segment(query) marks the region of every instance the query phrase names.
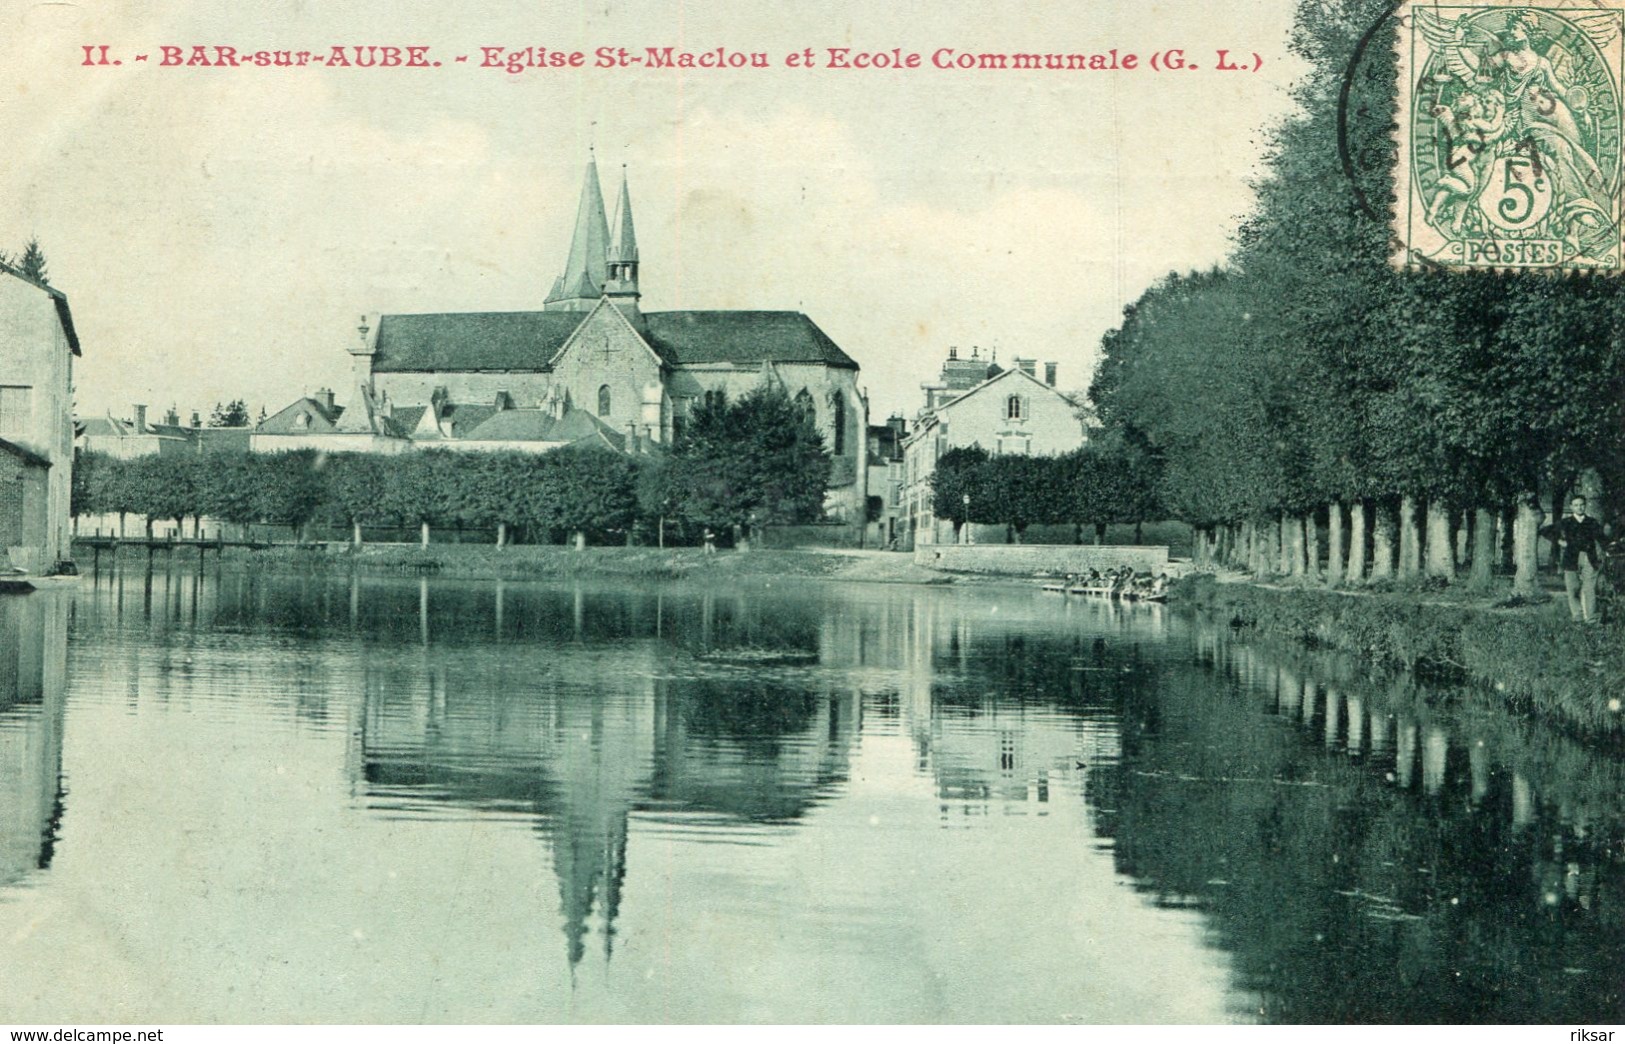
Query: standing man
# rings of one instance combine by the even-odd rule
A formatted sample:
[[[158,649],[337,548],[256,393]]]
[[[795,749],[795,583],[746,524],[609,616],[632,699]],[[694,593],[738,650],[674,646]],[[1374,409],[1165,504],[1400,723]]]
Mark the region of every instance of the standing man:
[[[1547,531],[1556,533],[1570,612],[1575,621],[1590,623],[1596,619],[1596,575],[1601,566],[1604,534],[1600,522],[1586,514],[1587,500],[1580,494],[1570,500],[1570,513]]]

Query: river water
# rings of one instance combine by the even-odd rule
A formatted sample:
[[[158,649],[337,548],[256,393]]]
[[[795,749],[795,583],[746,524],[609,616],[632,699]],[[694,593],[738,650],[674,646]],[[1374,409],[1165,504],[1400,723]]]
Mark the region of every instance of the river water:
[[[0,1017],[9,1022],[582,1021],[1495,1022],[1616,1023],[1625,1015],[1625,770],[1620,759],[1504,713],[1483,697],[1364,677],[1349,663],[1237,640],[1224,625],[1155,607],[1121,608],[1020,589],[761,583],[727,589],[256,576],[177,570],[87,578],[77,592],[0,599]]]

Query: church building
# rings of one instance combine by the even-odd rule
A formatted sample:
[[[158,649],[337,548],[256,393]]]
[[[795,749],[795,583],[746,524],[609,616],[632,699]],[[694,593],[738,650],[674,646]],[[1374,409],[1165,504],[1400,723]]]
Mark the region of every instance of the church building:
[[[641,262],[628,187],[623,173],[612,234],[595,162],[588,160],[567,261],[537,311],[377,315],[364,318],[352,354],[354,397],[345,409],[290,409],[268,420],[256,436],[255,450],[300,446],[387,452],[427,448],[542,451],[587,440],[633,454],[669,445],[694,405],[718,393],[734,399],[765,382],[779,387],[810,411],[834,460],[827,507],[832,517],[863,524],[867,403],[857,383],[859,365],[800,311],[644,311]]]

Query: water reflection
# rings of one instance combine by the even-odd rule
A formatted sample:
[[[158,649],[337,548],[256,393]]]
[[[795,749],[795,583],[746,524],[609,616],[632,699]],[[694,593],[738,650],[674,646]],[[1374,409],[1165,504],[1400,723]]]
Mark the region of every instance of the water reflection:
[[[126,947],[171,953],[196,945],[179,1008],[191,1016],[644,1021],[1616,1021],[1624,1012],[1611,960],[1624,943],[1620,760],[1503,712],[1482,697],[1364,675],[1346,661],[1237,641],[1228,629],[1153,607],[1105,606],[1022,591],[762,585],[730,589],[279,577],[164,567],[91,581],[75,608],[68,712],[40,667],[0,712],[0,744],[27,752],[23,794],[5,794],[7,883],[23,862],[41,893],[117,889]],[[162,860],[167,873],[133,887],[123,846]],[[250,1007],[224,986],[233,967],[261,984]],[[0,986],[46,993],[32,972],[0,969]],[[141,744],[141,785],[114,756]],[[310,961],[329,973],[313,1009]],[[66,857],[38,875],[56,833]],[[75,785],[61,817],[60,764]]]
[[[1365,679],[1345,660],[1235,642],[1224,627],[1198,626],[1192,666],[1169,663],[1155,689],[1132,693],[1124,710],[1155,709],[1157,728],[1130,731],[1122,760],[1099,797],[1117,809],[1100,824],[1116,841],[1120,866],[1162,902],[1200,907],[1238,960],[1242,986],[1258,993],[1261,1015],[1269,1021],[1616,1021],[1622,1009],[1617,957],[1625,940],[1620,853],[1625,837],[1625,812],[1618,800],[1625,777],[1618,759],[1585,750],[1564,737],[1504,713],[1482,694],[1428,688],[1411,679]],[[1229,697],[1215,700],[1215,679],[1233,687]]]
[[[63,805],[63,789],[61,769],[68,600],[46,596],[26,598],[0,596],[0,887],[24,882],[36,871],[51,867]]]

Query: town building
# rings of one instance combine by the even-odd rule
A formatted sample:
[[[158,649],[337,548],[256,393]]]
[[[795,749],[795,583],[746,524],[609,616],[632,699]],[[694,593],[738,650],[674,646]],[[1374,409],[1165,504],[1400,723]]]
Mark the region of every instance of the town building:
[[[67,557],[73,445],[72,410],[72,359],[81,352],[65,294],[0,264],[0,549],[4,549],[0,563],[33,571],[48,570]]]
[[[859,365],[800,311],[717,310],[644,311],[641,259],[627,182],[622,180],[612,235],[595,162],[588,161],[565,266],[535,311],[373,315],[364,318],[351,349],[353,394],[342,409],[328,393],[299,400],[269,419],[255,432],[255,451],[302,447],[394,452],[420,448],[542,451],[587,440],[628,452],[644,452],[669,444],[695,405],[719,394],[733,399],[765,383],[777,386],[812,413],[834,460],[826,509],[830,516],[860,526],[865,520],[867,401],[857,383]]]
[[[906,521],[902,511],[902,496],[904,465],[903,445],[907,430],[907,420],[900,414],[893,414],[884,425],[869,425],[868,430],[868,472],[867,481],[868,498],[866,546],[894,550],[898,545],[900,528]]]
[[[1037,359],[1016,358],[1008,369],[974,351],[965,359],[952,347],[937,380],[921,384],[927,399],[903,445],[902,514],[907,526],[898,543],[908,546],[952,541],[955,532],[950,521],[937,519],[933,507],[932,480],[938,460],[951,449],[979,446],[991,455],[1058,455],[1080,448],[1088,437],[1074,401],[1055,387],[1057,365],[1045,362],[1040,380]],[[970,539],[982,539],[985,531],[1002,541],[1001,527],[975,527],[966,535]]]

